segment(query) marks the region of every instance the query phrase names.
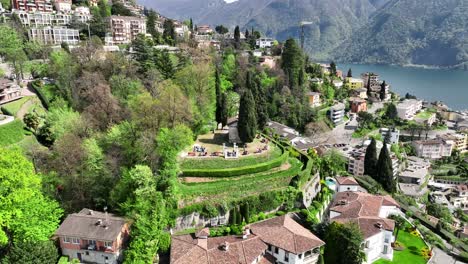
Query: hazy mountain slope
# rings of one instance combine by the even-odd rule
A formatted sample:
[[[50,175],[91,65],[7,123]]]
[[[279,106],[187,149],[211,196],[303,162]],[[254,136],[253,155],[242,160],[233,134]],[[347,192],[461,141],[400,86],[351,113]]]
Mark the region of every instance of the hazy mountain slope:
[[[335,57],[343,61],[379,63],[398,64],[418,64],[444,66],[454,66],[468,61],[468,1],[464,0],[392,0],[372,17],[368,23],[357,31],[341,46],[335,50]]]
[[[306,50],[315,58],[324,58],[329,57],[328,53],[350,35],[352,31],[367,22],[367,18],[376,11],[375,5],[380,6],[389,0],[258,0],[241,0],[227,5],[223,0],[165,0],[159,1],[141,0],[140,3],[156,9],[164,15],[181,19],[192,17],[196,23],[201,24],[207,23],[212,25],[223,24],[232,28],[236,25],[246,28],[254,27],[267,35],[282,40],[292,37],[299,38],[299,21],[313,21],[314,24],[306,27]]]

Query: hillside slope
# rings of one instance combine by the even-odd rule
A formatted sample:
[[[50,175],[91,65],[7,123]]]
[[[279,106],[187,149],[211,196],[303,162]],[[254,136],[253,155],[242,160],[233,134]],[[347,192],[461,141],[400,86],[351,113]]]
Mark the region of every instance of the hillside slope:
[[[464,0],[426,0],[422,1],[412,0],[393,0],[373,15],[367,24],[358,30],[338,48],[334,52],[336,58],[341,61],[372,63],[401,64],[417,64],[443,66],[453,66],[468,62],[468,2]]]

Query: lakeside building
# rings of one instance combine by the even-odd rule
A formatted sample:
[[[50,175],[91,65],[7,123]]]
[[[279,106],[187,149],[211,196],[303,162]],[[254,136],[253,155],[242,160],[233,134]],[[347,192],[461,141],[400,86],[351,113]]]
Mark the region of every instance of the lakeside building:
[[[218,237],[210,237],[209,228],[205,228],[194,234],[173,236],[171,244],[170,261],[171,264],[181,264],[185,263],[198,264],[215,264],[219,263],[230,264],[246,263],[244,264],[271,263],[294,264],[317,264],[320,253],[320,248],[326,244],[308,230],[292,219],[291,215],[287,214],[286,215],[273,218],[252,224],[246,226],[243,235],[234,235]]]
[[[20,10],[30,12],[39,11],[48,12],[52,12],[53,10],[52,0],[12,0],[12,9]]]
[[[388,218],[390,215],[399,213],[399,205],[390,195],[381,196],[360,192],[338,192],[335,197],[331,205],[329,218],[330,222],[347,223],[354,223],[358,225],[364,237],[363,250],[366,256],[366,261],[362,263],[371,263],[381,258],[389,260],[393,260],[393,249],[391,245],[395,240],[393,233],[395,226],[395,222]]]
[[[81,260],[79,262],[105,264],[118,264],[122,259],[122,249],[129,237],[129,226],[124,218],[118,217],[111,214],[86,209],[82,209],[79,213],[69,214],[54,235],[59,238],[62,254],[74,259]]]
[[[361,78],[363,81],[363,87],[370,87],[371,89],[374,87],[378,86],[379,89],[380,87],[379,75],[371,72],[367,72],[362,74],[361,73]]]
[[[413,120],[413,119],[417,112],[419,112],[422,108],[422,102],[421,100],[413,99],[407,99],[397,104],[396,108],[397,108],[398,117],[404,120]]]
[[[438,138],[437,139],[425,140],[413,141],[412,144],[415,149],[417,156],[421,158],[438,159],[443,157],[447,157],[451,156],[452,150],[455,142],[451,140],[445,140]]]
[[[364,87],[364,81],[361,79],[349,77],[347,77],[346,80],[348,84],[350,89],[359,89]]]
[[[112,43],[117,45],[120,44],[127,44],[134,40],[139,34],[146,34],[146,23],[145,18],[141,17],[131,16],[117,16],[113,15],[109,17],[109,22],[110,30],[112,38]]]
[[[272,47],[274,43],[274,39],[270,38],[260,38],[256,40],[256,46],[260,48],[270,48]]]
[[[35,41],[42,44],[53,45],[59,45],[63,43],[67,43],[69,45],[77,45],[80,40],[79,35],[79,31],[75,29],[71,29],[62,27],[45,27],[43,28],[33,28],[29,29],[28,34],[30,40]]]
[[[331,109],[329,111],[329,116],[332,122],[336,125],[342,123],[345,113],[345,105],[342,103],[338,103],[329,108]]]
[[[386,128],[380,128],[379,132],[384,140],[386,138],[387,134],[390,134],[390,143],[392,144],[396,144],[399,142],[400,130],[399,130],[396,128],[390,128],[392,129]]]
[[[317,92],[308,92],[307,95],[309,100],[309,104],[311,108],[320,107],[321,105],[321,100],[320,96],[321,94]]]
[[[367,110],[367,101],[358,97],[353,97],[351,98],[350,99],[350,104],[351,112],[353,113],[366,112]]]

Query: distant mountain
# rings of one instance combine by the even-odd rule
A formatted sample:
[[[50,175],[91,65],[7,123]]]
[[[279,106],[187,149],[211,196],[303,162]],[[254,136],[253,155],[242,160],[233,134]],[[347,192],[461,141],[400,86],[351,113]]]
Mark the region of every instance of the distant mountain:
[[[371,16],[368,23],[353,33],[350,38],[333,52],[336,58],[342,61],[395,64],[417,64],[443,66],[461,65],[468,62],[468,0],[392,0]]]
[[[193,18],[196,24],[224,25],[233,29],[236,24],[244,29],[254,27],[266,35],[282,40],[292,37],[299,38],[299,21],[312,21],[312,25],[305,26],[306,45],[305,49],[315,60],[329,60],[333,58],[339,61],[408,64],[424,64],[445,66],[458,64],[468,61],[467,27],[468,7],[467,0],[273,0],[240,0],[229,4],[222,0],[139,0],[139,3],[157,10],[164,15],[180,19]]]

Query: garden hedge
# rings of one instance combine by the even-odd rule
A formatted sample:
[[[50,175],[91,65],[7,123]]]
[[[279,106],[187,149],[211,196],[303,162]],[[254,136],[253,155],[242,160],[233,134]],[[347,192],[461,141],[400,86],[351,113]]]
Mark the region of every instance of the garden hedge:
[[[46,110],[50,109],[49,108],[49,102],[48,98],[44,95],[40,86],[38,82],[36,81],[35,81],[31,83],[31,86],[36,93],[41,102]]]
[[[183,177],[230,177],[251,174],[266,171],[280,166],[286,162],[289,156],[289,152],[286,151],[279,157],[266,162],[254,165],[235,168],[217,169],[187,169],[182,171]]]

